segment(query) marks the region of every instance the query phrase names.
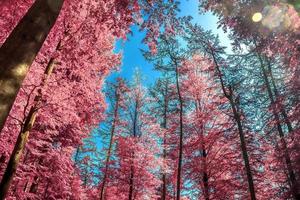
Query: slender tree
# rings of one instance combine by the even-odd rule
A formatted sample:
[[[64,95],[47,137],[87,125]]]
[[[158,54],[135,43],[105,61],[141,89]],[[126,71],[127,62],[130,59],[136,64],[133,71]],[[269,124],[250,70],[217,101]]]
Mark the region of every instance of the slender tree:
[[[215,74],[219,82],[224,96],[227,100],[230,106],[233,117],[237,127],[240,140],[240,145],[246,173],[248,185],[249,193],[252,200],[256,199],[255,187],[254,186],[253,173],[251,168],[250,163],[245,135],[245,131],[243,127],[242,120],[242,111],[239,105],[240,100],[238,94],[235,94],[235,90],[234,85],[230,83],[230,80],[226,80],[225,72],[222,71],[222,66],[227,65],[223,57],[222,59],[222,51],[224,54],[224,48],[220,47],[218,43],[218,39],[211,36],[209,32],[204,32],[201,27],[196,25],[192,25],[187,22],[187,27],[190,27],[186,30],[189,36],[186,37],[191,49],[194,51],[199,51],[204,53],[212,59],[214,63],[215,70]]]
[[[170,138],[167,134],[168,134],[168,123],[171,112],[171,105],[174,100],[173,98],[170,78],[165,75],[166,76],[162,78],[157,80],[155,84],[151,89],[150,87],[150,95],[152,96],[153,100],[153,107],[150,111],[154,116],[159,117],[159,119],[163,133],[161,146],[162,144],[162,156],[163,160],[162,175],[161,195],[161,200],[166,200],[169,195],[168,192],[168,174],[167,172],[169,167],[168,164],[168,155],[169,153],[167,149]]]
[[[109,143],[109,147],[108,147],[106,156],[104,169],[103,174],[103,178],[101,183],[100,192],[100,200],[104,199],[105,186],[107,181],[108,172],[110,165],[111,158],[115,139],[115,134],[119,121],[119,113],[123,106],[124,109],[124,98],[125,94],[128,90],[124,82],[125,81],[120,78],[118,78],[115,84],[113,82],[112,84],[108,90],[107,95],[110,99],[112,104],[113,104],[111,109],[113,110],[111,127]]]
[[[184,132],[183,128],[184,106],[184,100],[182,96],[181,86],[180,79],[180,70],[181,62],[183,58],[183,52],[179,49],[180,47],[178,42],[174,36],[165,34],[165,35],[160,35],[156,53],[150,52],[145,52],[145,57],[149,60],[154,61],[156,69],[169,73],[175,76],[174,83],[176,90],[177,99],[179,108],[178,109],[178,116],[179,120],[178,129],[179,134],[178,147],[178,156],[177,165],[176,172],[177,170],[176,187],[176,200],[180,200],[181,196],[182,180],[182,173],[183,151],[183,142]]]

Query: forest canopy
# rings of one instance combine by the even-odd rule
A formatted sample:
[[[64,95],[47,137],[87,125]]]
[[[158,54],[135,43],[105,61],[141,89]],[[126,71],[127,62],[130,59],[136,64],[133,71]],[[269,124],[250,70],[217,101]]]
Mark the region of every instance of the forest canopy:
[[[216,200],[300,200],[300,0],[294,0],[189,0],[2,0],[0,9],[0,200],[57,200]],[[133,53],[138,48],[141,58],[137,54],[124,64],[127,53]],[[127,49],[119,43],[127,44],[134,39],[140,44]],[[136,59],[141,59],[143,66],[134,67]],[[195,13],[188,5],[197,6]],[[210,31],[204,24],[212,24]],[[145,77],[153,81],[145,84]],[[121,72],[130,71],[128,76]]]

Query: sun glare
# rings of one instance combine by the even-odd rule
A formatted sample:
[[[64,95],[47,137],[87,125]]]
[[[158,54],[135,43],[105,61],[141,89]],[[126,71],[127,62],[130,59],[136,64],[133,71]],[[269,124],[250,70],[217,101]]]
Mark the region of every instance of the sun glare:
[[[262,14],[259,12],[255,13],[254,13],[252,17],[252,20],[255,22],[260,22],[262,19]]]

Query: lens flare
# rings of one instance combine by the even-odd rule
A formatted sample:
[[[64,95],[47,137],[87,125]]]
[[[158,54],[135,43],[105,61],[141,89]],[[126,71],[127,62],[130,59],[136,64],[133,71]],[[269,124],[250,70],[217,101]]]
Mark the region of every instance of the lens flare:
[[[252,17],[252,20],[255,22],[260,22],[261,21],[263,16],[262,15],[260,12],[256,12],[258,13],[254,13]]]

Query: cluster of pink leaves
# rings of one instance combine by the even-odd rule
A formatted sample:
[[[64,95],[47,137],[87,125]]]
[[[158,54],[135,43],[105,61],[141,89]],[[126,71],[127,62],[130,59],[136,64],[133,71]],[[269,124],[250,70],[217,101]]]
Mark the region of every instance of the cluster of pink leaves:
[[[113,54],[115,36],[124,37],[133,21],[130,17],[132,11],[124,9],[119,3],[114,1],[109,2],[89,0],[91,1],[66,1],[58,19],[30,70],[19,93],[15,104],[1,136],[1,174],[12,150],[19,131],[38,91],[42,90],[42,103],[39,109],[39,114],[29,139],[22,162],[19,167],[8,198],[18,198],[22,199],[28,197],[34,198],[61,199],[85,199],[84,194],[77,171],[71,158],[75,148],[80,145],[83,138],[87,137],[91,129],[97,125],[104,118],[103,114],[106,107],[103,95],[100,91],[104,80],[111,70],[116,69],[120,63],[120,55]],[[1,24],[1,44],[34,1],[5,1],[1,8],[2,13]],[[41,84],[44,77],[44,70],[50,59],[54,59],[54,69],[46,85]],[[119,16],[113,15],[122,9]],[[103,9],[107,11],[101,13]]]

